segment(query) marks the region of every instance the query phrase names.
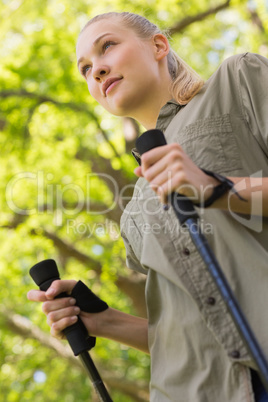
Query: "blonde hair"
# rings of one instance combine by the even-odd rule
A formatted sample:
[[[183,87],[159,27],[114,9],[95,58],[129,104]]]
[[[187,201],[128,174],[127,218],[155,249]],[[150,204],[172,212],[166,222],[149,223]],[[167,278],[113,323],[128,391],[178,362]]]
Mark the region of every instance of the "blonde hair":
[[[167,57],[168,64],[168,68],[172,81],[171,92],[174,99],[180,104],[185,105],[198,93],[205,83],[200,77],[186,62],[182,60],[174,50],[170,47],[169,53]],[[144,17],[137,14],[126,12],[110,12],[98,15],[89,20],[80,33],[80,34],[90,25],[102,19],[115,18],[119,18],[126,27],[133,29],[140,38],[145,39],[149,39],[156,34],[161,33],[168,37],[167,32],[162,32],[159,27],[148,20]]]

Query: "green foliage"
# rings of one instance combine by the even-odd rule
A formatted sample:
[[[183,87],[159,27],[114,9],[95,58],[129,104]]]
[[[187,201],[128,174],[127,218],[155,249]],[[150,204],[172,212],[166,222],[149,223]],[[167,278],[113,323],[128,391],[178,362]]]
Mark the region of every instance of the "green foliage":
[[[187,17],[192,17],[193,23],[188,23],[171,37],[172,46],[204,79],[208,78],[225,58],[236,53],[250,51],[268,56],[268,21],[267,2],[260,0],[251,1],[235,0],[229,3],[219,0],[155,1],[103,0],[96,2],[89,0],[46,0],[42,1],[0,0],[1,13],[0,118],[0,143],[1,147],[0,186],[1,213],[0,220],[0,358],[1,400],[9,402],[40,401],[68,402],[93,400],[92,388],[84,371],[58,355],[24,327],[19,328],[14,317],[24,317],[30,328],[39,327],[48,336],[49,330],[40,305],[28,302],[26,295],[28,290],[34,287],[28,273],[30,266],[43,259],[53,258],[58,262],[62,277],[82,279],[111,306],[132,314],[138,314],[134,298],[118,288],[118,277],[132,281],[132,275],[124,266],[125,251],[119,235],[119,218],[123,208],[116,192],[133,186],[135,161],[126,151],[122,120],[109,116],[89,95],[86,86],[76,69],[75,44],[80,30],[87,20],[98,13],[114,10],[127,10],[145,15],[164,29],[172,28]],[[131,396],[120,387],[120,382],[128,381],[137,391],[149,385],[149,357],[127,347],[99,339],[93,353],[104,372],[115,377],[118,383],[111,388],[114,402],[146,400],[135,393]],[[226,4],[225,8],[198,18],[203,13],[220,5]]]

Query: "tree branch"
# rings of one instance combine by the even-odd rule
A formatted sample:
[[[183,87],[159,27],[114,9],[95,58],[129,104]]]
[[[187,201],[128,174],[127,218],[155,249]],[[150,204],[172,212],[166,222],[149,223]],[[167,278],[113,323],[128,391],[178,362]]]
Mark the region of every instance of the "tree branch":
[[[85,265],[91,269],[96,271],[97,272],[101,273],[101,269],[102,267],[99,261],[95,260],[77,249],[71,243],[66,241],[61,238],[55,233],[49,231],[43,228],[42,231],[44,236],[52,240],[55,246],[59,251],[62,255],[63,253],[65,257],[74,258],[81,262]],[[33,228],[32,233],[33,234],[41,235],[40,234],[40,230],[39,228],[37,233]]]
[[[71,102],[62,102],[50,97],[46,96],[45,95],[27,91],[28,90],[22,89],[17,90],[9,89],[11,90],[6,90],[0,91],[0,98],[17,97],[25,97],[33,99],[36,99],[38,102],[43,103],[49,102],[58,106],[62,107],[66,107],[76,111],[83,112],[85,112],[90,115],[90,116],[98,125],[99,127],[99,123],[96,118],[95,114],[90,111],[87,106],[83,104],[79,104]]]
[[[209,16],[214,14],[230,6],[230,0],[227,0],[227,1],[220,5],[215,7],[210,8],[204,12],[191,16],[186,17],[173,26],[168,30],[170,35],[181,32],[190,25],[196,22],[202,21],[203,20]]]
[[[27,120],[25,124],[24,131],[24,144],[28,140],[30,136],[29,125],[37,107],[42,103],[41,101],[37,101],[35,105],[31,108],[29,108]]]
[[[132,190],[129,186],[130,182],[129,178],[124,175],[120,170],[116,170],[112,168],[110,160],[102,157],[100,155],[96,158],[90,152],[88,155],[88,150],[82,149],[77,153],[76,158],[83,160],[90,160],[92,165],[92,169],[97,175],[99,171],[102,173],[101,177],[106,183],[111,192],[115,193],[114,183],[118,187],[115,189],[120,191],[125,188],[124,197],[130,197],[132,194]],[[78,104],[71,102],[61,102],[45,95],[35,93],[27,91],[24,88],[19,90],[8,90],[0,91],[0,98],[4,99],[12,96],[19,97],[25,97],[35,99],[38,103],[30,110],[34,111],[36,106],[42,103],[49,102],[60,107],[67,107],[73,110],[87,113],[96,124],[105,141],[109,144],[115,156],[120,157],[115,148],[110,142],[106,133],[106,132],[101,129],[100,124],[95,114],[90,111],[85,104]],[[122,211],[117,204],[113,214],[118,223],[122,212]],[[27,125],[32,115],[30,111]],[[115,181],[113,182],[109,179],[111,178]],[[137,126],[135,130],[138,130]],[[103,174],[106,173],[106,176]],[[27,130],[26,126],[25,130]]]
[[[259,15],[256,10],[254,10],[248,7],[249,15],[250,13],[251,20],[254,26],[255,25],[259,30],[259,31],[264,33],[265,31],[265,29],[262,21]]]
[[[137,122],[137,121],[132,118],[128,117],[123,117],[122,119],[122,123],[124,136],[126,143],[125,153],[130,153],[131,149],[135,147],[135,143],[140,134],[140,128]]]
[[[104,139],[109,145],[112,149],[114,153],[115,156],[119,158],[120,158],[120,156],[114,146],[110,141],[107,134],[104,130],[101,130],[101,133]]]
[[[48,102],[60,107],[66,107],[79,112],[83,112],[89,115],[91,119],[95,122],[100,132],[107,143],[108,143],[115,155],[115,156],[120,157],[117,151],[113,145],[109,140],[107,135],[105,131],[101,129],[100,124],[94,113],[89,110],[87,106],[83,104],[79,104],[71,102],[62,102],[50,97],[32,92],[30,92],[24,89],[18,90],[8,90],[0,91],[0,98],[4,99],[10,97],[25,97],[37,100],[38,104],[44,103]]]

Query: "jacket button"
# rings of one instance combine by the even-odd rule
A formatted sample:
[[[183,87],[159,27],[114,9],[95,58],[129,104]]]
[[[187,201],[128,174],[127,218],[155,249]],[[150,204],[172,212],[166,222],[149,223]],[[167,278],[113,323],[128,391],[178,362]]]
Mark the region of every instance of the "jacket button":
[[[230,357],[235,358],[239,358],[240,356],[240,352],[237,350],[233,350],[229,355]]]
[[[206,299],[206,303],[210,305],[215,305],[216,301],[214,297],[209,297]]]
[[[183,254],[187,256],[191,255],[190,254],[190,250],[188,248],[184,248],[183,250]]]

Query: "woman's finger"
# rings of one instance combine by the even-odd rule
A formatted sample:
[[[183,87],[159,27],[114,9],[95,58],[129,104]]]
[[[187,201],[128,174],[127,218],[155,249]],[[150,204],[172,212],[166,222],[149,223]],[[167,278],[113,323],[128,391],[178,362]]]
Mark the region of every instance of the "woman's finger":
[[[141,166],[139,166],[134,169],[134,174],[135,174],[139,177],[143,177]]]
[[[37,290],[35,289],[31,289],[27,294],[27,296],[28,300],[38,302],[44,302],[48,300],[46,296],[44,291]]]
[[[61,298],[50,300],[47,299],[43,304],[42,306],[42,310],[46,315],[53,311],[59,310],[63,309],[67,307],[74,306],[76,302],[76,300],[75,299],[71,297],[66,297],[68,298]]]
[[[63,339],[64,337],[63,333],[62,332],[64,329],[78,321],[78,317],[77,315],[73,315],[75,316],[66,317],[52,324],[51,329],[51,335],[60,339]]]
[[[174,168],[178,166],[181,167],[182,153],[180,149],[174,147],[170,147],[164,155],[159,159],[155,160],[155,162],[150,164],[142,163],[142,171],[144,176],[149,182],[153,180],[158,177],[158,175],[165,171],[170,171],[174,170]]]
[[[172,153],[176,153],[179,155],[182,151],[183,153],[182,149],[179,144],[173,143],[174,144],[170,144],[154,148],[154,149],[148,151],[141,156],[141,163],[145,170],[149,169],[148,168],[156,163],[166,156],[168,155],[169,157]]]
[[[47,290],[45,294],[48,299],[53,299],[58,295],[65,292],[65,293],[70,294],[72,290],[77,282],[78,281],[72,280],[54,280],[51,285]]]
[[[71,306],[66,308],[50,312],[47,316],[47,322],[50,326],[54,323],[63,319],[64,318],[71,317],[77,315],[79,315],[80,311],[80,308],[76,306]]]

